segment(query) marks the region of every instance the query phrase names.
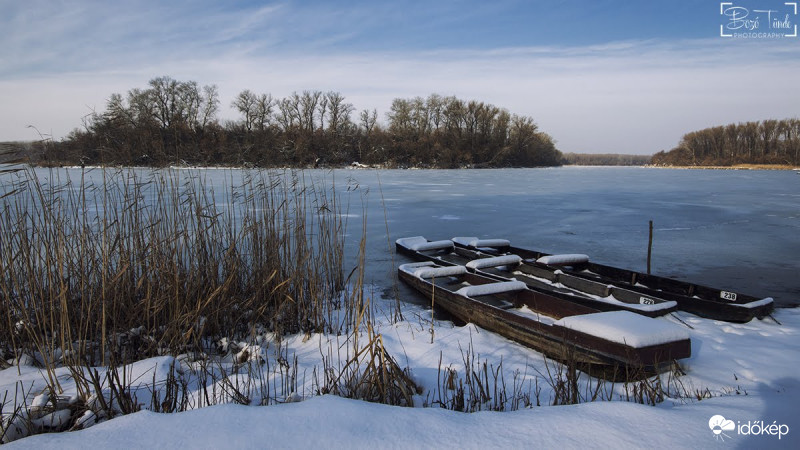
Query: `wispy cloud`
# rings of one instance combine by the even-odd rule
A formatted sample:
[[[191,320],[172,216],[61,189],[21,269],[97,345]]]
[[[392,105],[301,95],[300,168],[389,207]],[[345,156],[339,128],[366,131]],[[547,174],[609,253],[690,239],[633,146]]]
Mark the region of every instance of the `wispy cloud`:
[[[224,120],[237,118],[228,105],[238,92],[246,88],[280,97],[305,89],[338,90],[357,107],[386,112],[393,98],[441,94],[485,101],[534,118],[543,130],[553,135],[563,151],[649,153],[673,147],[685,132],[715,124],[797,116],[800,94],[795,79],[800,70],[800,48],[797,41],[700,39],[647,40],[635,39],[579,45],[533,45],[500,47],[391,44],[392,36],[378,43],[360,42],[379,35],[381,26],[408,27],[410,34],[435,25],[407,23],[393,4],[367,4],[345,10],[321,4],[305,6],[288,2],[229,9],[228,3],[208,2],[200,5],[185,2],[108,5],[104,2],[33,8],[11,5],[0,44],[0,140],[33,138],[25,126],[32,123],[61,137],[80,124],[80,117],[94,109],[101,110],[110,94],[144,86],[150,78],[162,75],[220,86]],[[447,21],[467,18],[440,18],[436,26],[445,27]],[[464,16],[488,12],[466,11]]]
[[[0,68],[0,79],[40,72],[57,73],[154,63],[201,56],[212,57],[220,53],[266,46],[281,38],[273,30],[281,15],[282,6],[278,4],[264,6],[227,9],[228,3],[204,1],[200,2],[111,2],[97,1],[51,2],[32,0],[18,3],[4,11],[3,32],[0,36],[0,60],[4,63]]]

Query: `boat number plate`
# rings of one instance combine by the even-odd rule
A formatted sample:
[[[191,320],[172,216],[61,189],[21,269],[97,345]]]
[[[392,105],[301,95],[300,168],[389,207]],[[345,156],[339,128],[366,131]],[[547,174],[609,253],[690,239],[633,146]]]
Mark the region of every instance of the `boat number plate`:
[[[647,305],[651,305],[655,304],[655,300],[645,297],[640,297],[640,304]]]
[[[736,301],[737,297],[737,294],[733,292],[724,291],[720,291],[720,298],[725,300],[732,301]]]

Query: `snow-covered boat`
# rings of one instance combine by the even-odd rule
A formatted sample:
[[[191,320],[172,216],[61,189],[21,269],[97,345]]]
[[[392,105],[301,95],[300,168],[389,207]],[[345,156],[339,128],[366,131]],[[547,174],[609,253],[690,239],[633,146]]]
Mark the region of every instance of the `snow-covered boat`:
[[[592,262],[587,255],[554,255],[512,246],[509,241],[501,239],[480,239],[473,237],[456,237],[451,240],[456,248],[472,250],[488,256],[500,256],[515,255],[521,258],[521,263],[515,270],[532,276],[566,284],[580,280],[600,286],[608,286],[635,293],[649,299],[657,299],[675,301],[678,309],[692,313],[705,318],[741,323],[769,315],[774,310],[774,302],[771,297],[761,298],[727,289],[721,289]]]
[[[522,281],[501,281],[468,271],[464,265],[439,265],[432,261],[402,264],[398,270],[399,278],[427,297],[435,308],[441,308],[459,320],[477,325],[543,353],[549,357],[563,361],[571,361],[583,368],[600,369],[596,372],[615,378],[634,378],[661,370],[675,360],[690,357],[691,343],[687,331],[682,327],[662,319],[650,318],[627,311],[602,311],[529,289]]]
[[[397,251],[418,261],[434,261],[440,264],[464,265],[471,271],[486,276],[506,280],[515,279],[524,282],[531,289],[604,311],[625,310],[651,317],[657,317],[673,311],[677,308],[677,303],[604,283],[592,281],[559,271],[531,268],[520,256],[513,254],[488,254],[477,249],[455,244],[454,240],[429,241],[422,236],[397,239],[396,244]],[[496,240],[484,240],[483,245],[496,244],[502,246],[508,241]]]

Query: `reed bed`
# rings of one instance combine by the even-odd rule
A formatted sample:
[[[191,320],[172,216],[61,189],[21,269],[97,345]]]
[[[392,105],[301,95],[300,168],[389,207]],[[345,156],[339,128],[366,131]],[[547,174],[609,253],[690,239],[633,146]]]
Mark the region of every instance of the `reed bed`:
[[[156,171],[99,169],[79,172],[80,180],[70,179],[70,172],[55,171],[42,181],[33,170],[21,170],[3,184],[0,225],[0,315],[7,323],[0,329],[0,347],[5,356],[31,355],[41,364],[119,364],[155,355],[205,351],[221,337],[246,336],[253,327],[262,326],[278,334],[328,331],[339,326],[331,316],[331,303],[344,287],[343,268],[344,225],[335,191],[307,179],[302,172],[229,172],[225,192],[214,192],[200,172],[177,170]]]
[[[313,178],[301,171],[227,171],[223,183],[208,178],[203,170],[95,169],[38,171],[19,168],[3,168],[0,201],[0,362],[39,366],[48,387],[35,393],[20,385],[13,399],[1,399],[0,443],[33,433],[77,428],[141,409],[171,412],[228,402],[268,404],[298,397],[297,361],[283,355],[271,359],[264,354],[270,346],[279,350],[286,335],[323,333],[359,335],[358,326],[371,317],[363,292],[364,236],[353,280],[345,280],[344,240],[346,224],[334,183]],[[150,383],[129,373],[139,360],[168,354],[172,365]],[[353,363],[339,361],[328,368],[343,365],[351,376],[357,376]],[[65,399],[61,383],[70,383],[72,396]],[[393,361],[381,350],[382,360]],[[57,424],[46,418],[58,416]]]

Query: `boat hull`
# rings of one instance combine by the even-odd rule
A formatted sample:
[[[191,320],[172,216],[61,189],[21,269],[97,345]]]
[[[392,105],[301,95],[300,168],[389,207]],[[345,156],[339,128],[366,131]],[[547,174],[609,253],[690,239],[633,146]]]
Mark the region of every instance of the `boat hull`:
[[[436,280],[426,280],[401,267],[398,271],[399,278],[426,297],[434,308],[440,308],[465,323],[471,323],[510,339],[560,361],[578,364],[583,369],[608,378],[621,379],[639,378],[659,371],[676,360],[691,356],[691,343],[688,338],[642,346],[637,348],[570,328],[547,323],[494,306],[485,300],[480,301],[460,294],[443,285],[437,285]],[[597,313],[597,310],[551,296],[545,293],[526,290],[495,296],[492,300],[505,301],[516,307],[526,306],[531,310],[553,318],[562,318]],[[497,283],[495,279],[469,273],[462,276],[462,280],[470,285]],[[643,321],[657,321],[657,320],[626,313]]]
[[[574,283],[574,277],[570,288],[557,287],[534,277],[547,277],[547,270],[544,274],[531,271],[525,274],[527,265],[523,262],[514,273],[496,268],[482,268],[474,271],[485,276],[500,279],[515,279],[525,282],[531,290],[543,292],[573,302],[582,304],[603,311],[626,310],[650,317],[658,317],[674,311],[677,307],[677,303],[667,300],[663,300],[653,297],[646,297],[651,304],[642,304],[643,295],[632,292],[627,292],[628,296],[621,301],[615,298],[610,300],[612,292],[608,290],[606,285],[594,286],[589,286],[590,282],[585,282],[581,285]],[[401,239],[396,242],[397,252],[417,261],[431,261],[441,264],[468,265],[472,262],[488,259],[486,254],[465,248],[454,247],[452,251],[433,251],[429,250],[423,251],[413,249],[408,246],[406,241]],[[550,277],[552,282],[559,282],[555,277]],[[613,294],[619,296],[618,288]],[[600,293],[597,289],[605,291]]]
[[[591,262],[584,263],[573,266],[548,266],[535,261],[552,254],[507,245],[509,246],[483,247],[479,250],[491,255],[506,254],[518,255],[523,261],[522,270],[554,272],[558,270],[576,277],[595,282],[615,285],[632,292],[678,303],[676,308],[705,318],[731,322],[742,323],[769,315],[774,309],[774,301],[770,298],[758,298],[753,296],[663,277]],[[470,248],[454,240],[456,248]]]

